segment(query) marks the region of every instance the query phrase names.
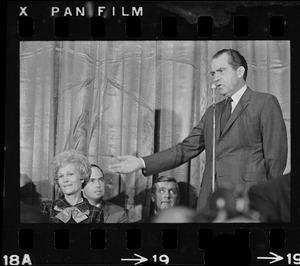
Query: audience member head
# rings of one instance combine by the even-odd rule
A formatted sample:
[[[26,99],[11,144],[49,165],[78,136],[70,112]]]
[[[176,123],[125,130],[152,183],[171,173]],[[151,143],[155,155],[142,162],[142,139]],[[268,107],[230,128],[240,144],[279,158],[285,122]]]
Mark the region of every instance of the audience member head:
[[[214,214],[215,214],[221,209],[225,209],[229,216],[235,216],[237,212],[236,207],[236,200],[237,198],[233,191],[226,188],[220,188],[213,192],[210,198],[209,199],[209,203],[208,207],[210,212]]]
[[[40,205],[41,201],[41,195],[37,192],[36,187],[36,186],[32,180],[31,180],[27,174],[21,174],[20,177],[20,201],[26,204],[33,205]]]
[[[79,152],[75,150],[68,150],[60,153],[53,158],[52,163],[52,168],[54,180],[58,183],[64,195],[80,195],[82,187],[88,182],[91,174],[91,166],[86,156]]]
[[[159,176],[154,182],[151,191],[151,199],[154,204],[154,211],[156,214],[160,212],[163,210],[173,207],[179,204],[179,187],[177,182],[175,178],[171,177],[163,176]]]
[[[39,207],[41,203],[41,195],[37,192],[36,187],[34,183],[29,177],[27,174],[21,174],[20,177],[20,222],[23,223],[38,223],[47,222],[47,220],[42,214],[39,209]]]
[[[104,175],[102,169],[98,166],[94,164],[91,164],[91,175],[89,180],[83,189],[83,194],[85,198],[87,198],[90,203],[90,204],[95,205],[101,202],[102,198],[104,197],[105,189]]]
[[[152,218],[151,222],[154,223],[187,223],[194,222],[194,217],[195,213],[193,210],[186,207],[180,206],[175,206],[175,207],[167,209]]]
[[[20,176],[20,188],[24,186],[29,183],[33,183],[32,181],[27,174],[25,174],[21,173]]]
[[[270,180],[266,182],[262,182],[255,184],[247,191],[249,200],[249,209],[250,211],[259,215],[259,220],[262,222],[270,222],[274,223],[282,222],[286,223],[291,221],[291,192],[291,176],[290,178],[291,173],[290,172]]]
[[[257,222],[257,219],[248,212],[248,202],[246,198],[242,194],[242,192],[237,189],[222,188],[218,188],[217,190],[212,193],[210,197],[208,202],[207,209],[202,213],[198,213],[195,217],[195,222],[222,222],[226,223],[235,222]]]

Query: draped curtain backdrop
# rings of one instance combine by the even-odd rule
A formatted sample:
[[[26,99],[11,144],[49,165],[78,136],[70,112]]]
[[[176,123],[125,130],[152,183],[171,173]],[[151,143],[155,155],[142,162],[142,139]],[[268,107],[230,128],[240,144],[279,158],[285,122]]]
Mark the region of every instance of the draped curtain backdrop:
[[[66,149],[76,149],[84,153],[92,163],[98,164],[104,169],[106,185],[105,198],[128,209],[130,222],[134,222],[149,214],[150,206],[150,190],[152,183],[152,177],[144,177],[140,171],[127,175],[113,175],[107,172],[108,165],[114,161],[112,155],[127,155],[144,156],[169,147],[183,140],[198,122],[212,101],[210,85],[212,81],[209,74],[212,54],[224,48],[234,48],[246,57],[249,69],[247,83],[252,90],[274,94],[280,102],[287,129],[290,148],[290,41],[44,41],[20,42],[20,172],[29,176],[36,185],[43,198],[57,198],[58,190],[51,174],[50,163],[54,155]],[[181,202],[193,208],[200,191],[200,183],[204,168],[205,152],[192,161],[163,174],[173,175],[178,181],[181,189]],[[285,173],[290,171],[290,149]],[[217,100],[223,100],[218,95]]]

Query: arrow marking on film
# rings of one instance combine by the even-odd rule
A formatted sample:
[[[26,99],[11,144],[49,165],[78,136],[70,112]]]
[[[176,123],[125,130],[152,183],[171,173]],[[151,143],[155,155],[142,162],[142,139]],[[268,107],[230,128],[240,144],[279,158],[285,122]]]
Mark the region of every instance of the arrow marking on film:
[[[146,261],[148,261],[148,259],[144,257],[134,253],[135,257],[136,256],[140,258],[125,258],[120,260],[125,261],[138,261],[133,265],[137,265]]]
[[[271,264],[284,259],[283,257],[272,252],[268,252],[272,255],[274,256],[272,257],[257,257],[257,259],[267,259],[272,260],[274,261],[270,261],[270,265]]]

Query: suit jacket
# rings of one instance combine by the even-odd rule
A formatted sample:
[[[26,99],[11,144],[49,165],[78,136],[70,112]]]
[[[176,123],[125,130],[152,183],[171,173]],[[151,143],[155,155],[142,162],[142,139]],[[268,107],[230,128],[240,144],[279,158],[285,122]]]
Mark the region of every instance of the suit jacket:
[[[125,209],[112,203],[106,201],[102,201],[100,209],[103,211],[104,217],[104,223],[127,223],[129,222],[127,213]]]
[[[220,119],[224,101],[217,103],[215,107],[216,119],[216,186],[223,187],[234,188],[239,187],[247,191],[253,184],[270,180],[282,175],[286,165],[287,155],[287,133],[280,106],[275,96],[265,93],[255,92],[247,88],[236,107],[232,113],[224,129],[222,134],[220,134]],[[213,128],[212,124],[213,108],[211,105],[201,119],[198,125],[193,128],[188,137],[178,144],[171,148],[149,156],[143,157],[146,165],[144,172],[145,175],[150,175],[168,170],[177,167],[200,154],[205,148],[206,154],[206,163],[197,204],[197,211],[200,212],[204,210],[211,192],[212,186],[212,144]]]
[[[154,214],[150,214],[150,215],[146,217],[135,222],[136,223],[152,223],[154,218],[155,218],[155,215]]]
[[[257,184],[251,187],[248,192],[249,199],[250,205],[250,209],[256,210],[261,214],[263,222],[290,222],[290,194],[291,190],[290,185],[290,174],[287,174],[270,181],[261,184]]]

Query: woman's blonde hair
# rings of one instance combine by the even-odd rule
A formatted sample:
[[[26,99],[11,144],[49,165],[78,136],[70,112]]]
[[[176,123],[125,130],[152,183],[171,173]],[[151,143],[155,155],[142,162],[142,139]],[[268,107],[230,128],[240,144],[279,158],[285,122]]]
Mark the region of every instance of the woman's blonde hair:
[[[57,182],[58,178],[58,173],[59,169],[71,163],[75,165],[81,176],[84,181],[83,186],[88,182],[91,174],[91,165],[88,160],[87,157],[78,151],[74,150],[66,150],[56,155],[53,159],[51,164],[53,177],[55,182]]]

